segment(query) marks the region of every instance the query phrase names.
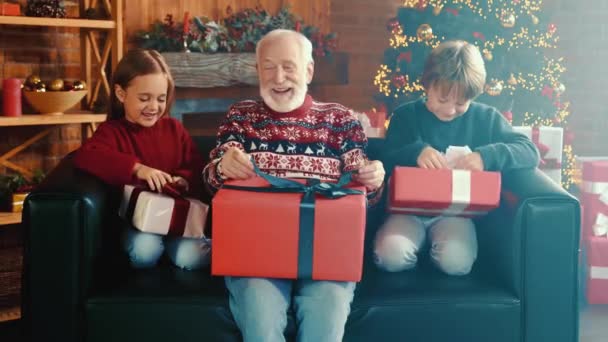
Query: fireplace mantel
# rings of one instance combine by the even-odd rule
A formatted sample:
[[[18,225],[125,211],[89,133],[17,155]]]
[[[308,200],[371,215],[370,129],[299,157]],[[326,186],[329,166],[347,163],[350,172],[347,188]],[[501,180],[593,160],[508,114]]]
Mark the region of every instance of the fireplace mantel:
[[[174,52],[162,54],[170,68],[177,88],[207,88],[241,86],[258,86],[258,81],[255,57],[255,53],[217,53],[213,54],[203,53],[188,53]],[[348,54],[336,51],[332,56],[315,58],[315,76],[311,85],[329,84],[336,85],[348,83]]]
[[[215,135],[220,122],[224,117],[230,105],[241,100],[256,98],[259,93],[255,57],[254,53],[220,53],[214,54],[192,53],[163,53],[174,79],[176,88],[176,100],[171,112],[172,116],[183,122],[193,135]],[[343,85],[348,84],[348,74],[349,64],[348,54],[341,52],[337,52],[328,57],[315,57],[315,72],[309,91],[313,96],[326,85]]]

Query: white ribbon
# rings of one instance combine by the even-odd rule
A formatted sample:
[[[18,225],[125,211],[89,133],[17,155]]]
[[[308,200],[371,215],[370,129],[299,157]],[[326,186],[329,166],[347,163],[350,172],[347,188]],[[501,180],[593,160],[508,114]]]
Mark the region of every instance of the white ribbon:
[[[605,267],[591,266],[589,270],[589,275],[591,279],[607,279],[608,281],[608,267]]]
[[[604,236],[608,235],[608,216],[607,216],[602,213],[598,213],[595,223],[592,228],[593,228],[593,232],[595,236]]]
[[[452,204],[445,211],[445,213],[454,214],[459,214],[464,212],[471,202],[471,172],[468,170],[452,170]]]
[[[599,182],[587,181],[583,181],[581,186],[583,191],[589,193],[598,194],[602,194],[608,196],[608,182]]]

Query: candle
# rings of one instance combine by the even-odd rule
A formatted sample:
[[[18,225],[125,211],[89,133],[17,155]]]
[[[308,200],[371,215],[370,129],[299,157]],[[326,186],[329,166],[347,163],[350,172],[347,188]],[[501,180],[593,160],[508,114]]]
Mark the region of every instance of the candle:
[[[3,107],[2,114],[5,116],[19,116],[22,114],[21,91],[21,80],[16,78],[3,79],[3,86],[2,90],[3,98]]]
[[[183,33],[185,36],[189,34],[190,32],[190,25],[189,16],[189,12],[186,11],[184,15],[183,29]]]

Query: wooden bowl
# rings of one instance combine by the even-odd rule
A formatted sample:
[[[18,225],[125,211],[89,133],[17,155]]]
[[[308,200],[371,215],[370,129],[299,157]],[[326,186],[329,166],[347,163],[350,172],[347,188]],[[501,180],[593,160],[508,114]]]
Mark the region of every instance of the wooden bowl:
[[[45,114],[58,115],[62,114],[67,110],[73,107],[87,94],[88,90],[78,90],[74,91],[51,91],[45,92],[23,91],[24,96],[29,104],[41,114]]]

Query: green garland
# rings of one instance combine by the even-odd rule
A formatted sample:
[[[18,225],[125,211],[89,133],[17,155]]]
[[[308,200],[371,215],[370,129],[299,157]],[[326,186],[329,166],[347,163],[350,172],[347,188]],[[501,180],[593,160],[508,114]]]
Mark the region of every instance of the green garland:
[[[276,15],[272,15],[260,7],[244,9],[235,13],[228,7],[227,16],[222,22],[218,23],[203,16],[194,18],[187,24],[174,22],[172,14],[167,15],[163,21],[156,21],[152,26],[150,31],[143,31],[136,34],[137,45],[143,48],[155,49],[161,52],[175,52],[184,51],[184,44],[190,51],[211,53],[220,52],[253,52],[258,41],[268,32],[275,29],[285,29],[298,30],[312,41],[315,56],[323,56],[329,54],[336,49],[337,41],[335,33],[323,34],[317,27],[306,25],[286,7],[282,8]]]

